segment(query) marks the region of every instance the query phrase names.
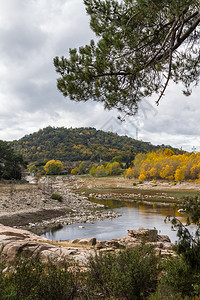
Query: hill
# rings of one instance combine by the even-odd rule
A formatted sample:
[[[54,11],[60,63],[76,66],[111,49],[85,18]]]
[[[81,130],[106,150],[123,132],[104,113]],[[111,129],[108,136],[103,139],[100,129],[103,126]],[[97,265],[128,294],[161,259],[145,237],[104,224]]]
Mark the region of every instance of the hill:
[[[118,134],[110,132],[106,132],[89,127],[87,128],[70,128],[68,129],[63,127],[57,128],[49,126],[34,133],[27,135],[20,139],[11,142],[11,146],[18,152],[23,154],[24,158],[30,162],[37,161],[42,161],[45,159],[58,159],[62,161],[83,161],[90,160],[98,163],[100,160],[109,161],[116,156],[122,156],[122,161],[127,162],[132,161],[137,153],[155,151],[161,148],[165,148],[165,146],[154,146],[150,143],[136,140],[126,136],[119,136]],[[168,146],[167,147],[172,149],[176,153],[183,153],[179,150]]]

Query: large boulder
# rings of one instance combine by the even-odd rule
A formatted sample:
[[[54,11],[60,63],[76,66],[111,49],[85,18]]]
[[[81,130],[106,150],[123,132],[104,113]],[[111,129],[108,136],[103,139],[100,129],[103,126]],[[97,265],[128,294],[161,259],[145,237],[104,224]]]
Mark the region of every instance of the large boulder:
[[[128,230],[128,236],[135,238],[143,242],[157,242],[158,240],[158,231],[155,229],[148,229],[140,228],[137,230]]]
[[[73,249],[68,248],[55,245],[53,245],[53,242],[45,238],[40,237],[28,231],[9,227],[0,224],[0,240],[1,254],[6,257],[7,261],[15,261],[16,255],[20,254],[26,257],[34,257],[39,255],[43,260],[43,261],[47,261],[49,259],[53,259],[58,262],[63,262],[67,258],[74,256],[76,258],[79,253]]]

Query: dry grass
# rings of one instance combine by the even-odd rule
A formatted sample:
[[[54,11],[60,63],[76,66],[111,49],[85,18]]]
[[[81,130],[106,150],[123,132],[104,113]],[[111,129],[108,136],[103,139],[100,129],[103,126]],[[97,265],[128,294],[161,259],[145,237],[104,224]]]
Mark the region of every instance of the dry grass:
[[[33,191],[38,189],[38,186],[31,184],[27,183],[19,184],[1,183],[0,184],[0,194],[3,193],[9,193],[11,189],[12,188],[16,190],[17,191],[24,191],[24,192],[28,191],[30,191],[28,192]]]
[[[87,195],[92,193],[97,194],[113,194],[113,196],[118,195],[117,199],[122,200],[126,200],[126,194],[133,195],[133,201],[135,197],[146,200],[144,199],[149,196],[152,197],[151,201],[155,202],[176,203],[182,200],[185,196],[191,196],[200,195],[200,184],[195,182],[186,182],[178,183],[174,185],[174,182],[160,181],[154,182],[150,181],[146,181],[141,184],[140,180],[131,179],[127,179],[123,177],[117,176],[119,177],[105,177],[97,178],[92,177],[78,178],[79,192],[83,192]],[[132,197],[128,197],[130,201]],[[141,193],[140,197],[137,196]]]
[[[94,246],[81,244],[76,243],[72,243],[69,241],[54,241],[50,240],[46,241],[41,240],[41,241],[38,242],[41,243],[46,243],[52,245],[58,246],[58,247],[60,246],[66,248],[74,248],[89,249],[94,248]]]
[[[189,182],[185,181],[181,183],[177,183],[175,186],[173,182],[162,181],[162,182],[158,181],[154,182],[150,181],[146,181],[141,184],[139,182],[141,181],[134,179],[128,179],[121,176],[117,177],[84,177],[86,178],[80,177],[79,176],[78,183],[82,185],[83,188],[107,188],[111,189],[116,188],[121,188],[125,189],[130,188],[134,190],[135,189],[139,189],[168,190],[194,190],[199,191],[200,189],[200,183],[196,183],[195,181]],[[136,186],[132,185],[136,183]]]

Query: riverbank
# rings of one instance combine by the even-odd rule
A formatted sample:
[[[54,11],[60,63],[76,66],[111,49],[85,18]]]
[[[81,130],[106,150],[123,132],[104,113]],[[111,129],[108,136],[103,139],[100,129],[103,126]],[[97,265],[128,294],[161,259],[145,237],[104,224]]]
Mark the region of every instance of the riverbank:
[[[118,215],[111,211],[105,210],[103,205],[97,204],[90,202],[86,196],[82,194],[78,194],[73,192],[79,188],[79,183],[75,177],[61,177],[43,178],[38,181],[32,177],[28,177],[29,183],[21,184],[0,184],[0,223],[7,226],[12,226],[29,230],[37,234],[41,234],[54,228],[75,223],[84,222],[93,222],[107,218],[116,218]],[[51,198],[52,193],[57,193],[62,195],[62,201],[60,202]]]
[[[37,180],[33,177],[26,178],[30,183],[18,184],[0,184],[0,223],[6,225],[29,230],[37,234],[41,234],[59,227],[75,223],[83,223],[88,222],[93,223],[97,220],[110,219],[117,217],[119,215],[112,211],[104,209],[104,205],[89,201],[90,198],[123,200],[128,202],[135,201],[142,201],[164,205],[169,204],[180,203],[185,195],[192,196],[200,193],[200,184],[193,182],[186,182],[177,184],[165,182],[146,182],[142,183],[131,179],[126,179],[122,177],[108,177],[98,178],[78,176],[43,178]],[[53,192],[59,193],[63,198],[62,202],[50,198]]]
[[[54,242],[43,237],[41,237],[29,231],[14,228],[0,224],[0,237],[1,257],[5,256],[8,262],[14,262],[19,254],[20,255],[26,257],[36,257],[39,255],[43,261],[48,261],[49,258],[61,265],[66,260],[72,260],[78,262],[78,264],[85,267],[88,262],[88,258],[92,255],[94,256],[97,252],[115,252],[124,249],[133,249],[144,243],[150,245],[154,248],[157,255],[162,256],[174,256],[174,253],[172,249],[173,245],[167,235],[159,235],[156,229],[147,229],[141,228],[137,230],[128,230],[127,234],[128,235],[117,239],[113,239],[109,241],[98,241],[95,237],[86,239],[79,239]]]
[[[162,205],[181,204],[185,196],[191,196],[200,195],[200,183],[194,182],[181,182],[181,183],[161,181],[142,181],[131,179],[127,179],[123,177],[103,177],[99,178],[79,177],[78,179],[79,187],[78,191],[84,193],[89,197],[97,199],[97,200],[106,199],[120,200],[130,202],[135,202],[154,203]]]

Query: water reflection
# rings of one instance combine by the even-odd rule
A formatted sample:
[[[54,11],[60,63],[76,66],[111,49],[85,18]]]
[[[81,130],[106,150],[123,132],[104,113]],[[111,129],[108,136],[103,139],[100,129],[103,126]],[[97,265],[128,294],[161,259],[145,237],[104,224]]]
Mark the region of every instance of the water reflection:
[[[93,224],[87,223],[78,223],[66,226],[56,231],[48,232],[41,236],[54,240],[64,240],[80,238],[86,238],[95,237],[99,240],[110,240],[113,238],[119,238],[127,235],[127,229],[137,229],[141,227],[148,228],[156,228],[160,234],[168,235],[173,242],[177,240],[176,235],[176,231],[171,231],[171,224],[163,222],[168,215],[178,217],[182,222],[186,222],[186,218],[183,214],[179,213],[175,207],[169,206],[158,206],[154,204],[148,205],[141,203],[126,202],[114,200],[110,200],[106,199],[102,200],[91,199],[91,201],[100,203],[106,205],[109,209],[111,208],[115,211],[122,214],[122,216],[118,218],[112,220],[108,219],[101,221],[97,221]],[[79,226],[83,226],[85,228],[80,228]]]

